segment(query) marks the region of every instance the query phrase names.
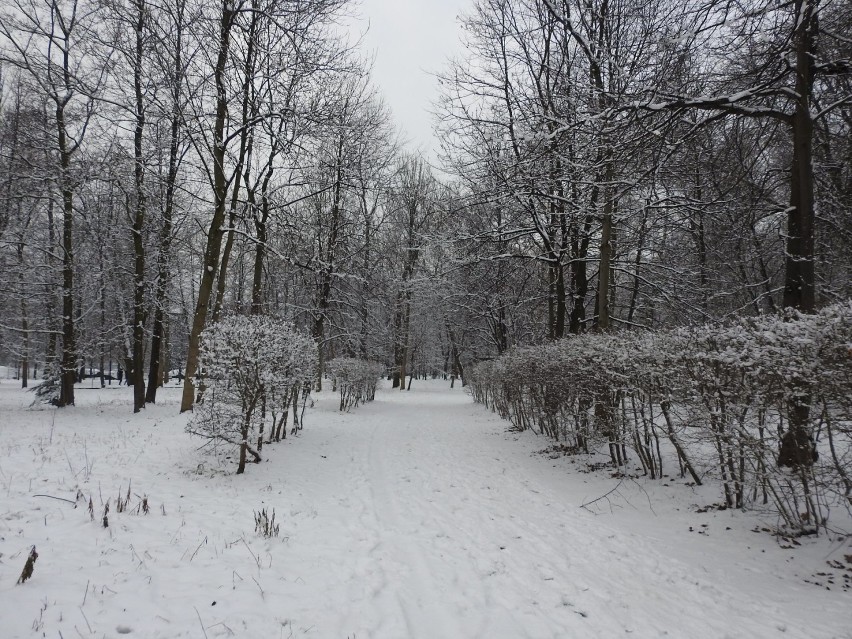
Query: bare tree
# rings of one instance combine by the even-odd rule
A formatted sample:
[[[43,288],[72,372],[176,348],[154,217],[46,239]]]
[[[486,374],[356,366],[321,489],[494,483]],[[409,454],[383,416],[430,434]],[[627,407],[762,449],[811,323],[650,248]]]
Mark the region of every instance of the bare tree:
[[[156,63],[167,90],[167,98],[158,109],[168,128],[167,148],[168,155],[165,163],[165,174],[159,176],[163,193],[160,202],[161,223],[157,251],[157,267],[154,298],[154,314],[151,333],[149,374],[145,402],[155,404],[157,389],[164,379],[164,357],[168,343],[166,339],[167,301],[167,291],[170,280],[171,250],[175,212],[176,191],[180,164],[185,152],[185,129],[184,120],[186,116],[184,80],[190,54],[188,50],[188,23],[192,16],[188,10],[186,0],[175,0],[161,6],[158,20],[150,26],[154,29]]]
[[[653,88],[634,106],[650,112],[669,111],[680,114],[698,111],[708,112],[711,121],[725,115],[749,118],[776,120],[790,128],[789,205],[787,209],[785,279],[783,305],[810,313],[816,309],[814,171],[814,144],[815,126],[833,111],[852,100],[852,94],[842,93],[828,104],[820,102],[821,78],[852,72],[852,58],[847,50],[824,46],[838,41],[838,15],[829,10],[828,2],[797,0],[783,4],[760,2],[742,6],[710,0],[689,5],[691,22],[682,26],[682,49],[698,49],[722,70],[710,80],[708,94],[690,95],[675,87]],[[672,56],[667,62],[668,66],[680,64],[680,56]]]
[[[341,54],[330,26],[331,20],[342,5],[342,0],[314,0],[294,6],[276,0],[223,2],[218,17],[218,41],[213,69],[212,99],[216,106],[212,123],[205,120],[203,103],[196,106],[199,126],[195,132],[195,145],[204,161],[213,196],[213,214],[208,231],[202,270],[191,328],[186,361],[186,376],[181,411],[190,410],[194,401],[194,377],[197,371],[199,337],[207,321],[208,313],[223,303],[227,274],[226,254],[230,260],[230,246],[223,254],[223,241],[233,242],[236,217],[240,207],[239,193],[255,139],[254,128],[264,120],[275,121],[283,115],[279,112],[252,111],[262,105],[251,99],[253,92],[252,77],[257,66],[255,37],[262,22],[267,24],[264,43],[279,43],[279,49],[266,51],[264,55],[278,55],[296,66],[306,64],[316,72],[332,68],[340,62]],[[240,51],[240,77],[235,84],[233,76],[233,60]],[[233,107],[235,99],[240,105],[239,111]],[[245,46],[239,49],[234,48],[235,42]],[[244,28],[235,36],[238,24]],[[217,277],[219,284],[214,296]]]
[[[89,33],[96,18],[97,7],[80,0],[52,0],[46,5],[37,4],[34,0],[17,0],[0,15],[0,36],[6,44],[1,60],[20,69],[30,77],[53,106],[57,171],[62,207],[62,352],[60,368],[60,385],[59,406],[74,404],[74,383],[76,379],[76,362],[74,288],[74,200],[77,181],[72,162],[80,148],[95,108],[95,99],[102,87],[107,70],[103,64],[93,64]]]

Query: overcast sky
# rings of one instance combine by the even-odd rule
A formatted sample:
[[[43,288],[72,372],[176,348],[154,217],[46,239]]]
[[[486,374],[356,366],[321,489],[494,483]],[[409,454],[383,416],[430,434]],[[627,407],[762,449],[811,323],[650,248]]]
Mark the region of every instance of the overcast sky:
[[[472,0],[360,0],[359,12],[361,19],[355,28],[361,31],[367,30],[363,45],[366,52],[375,56],[373,73],[374,81],[391,109],[404,137],[427,152],[436,146],[432,133],[432,120],[429,110],[437,95],[437,82],[431,74],[442,69],[447,58],[460,52],[458,20],[459,13],[467,11]]]

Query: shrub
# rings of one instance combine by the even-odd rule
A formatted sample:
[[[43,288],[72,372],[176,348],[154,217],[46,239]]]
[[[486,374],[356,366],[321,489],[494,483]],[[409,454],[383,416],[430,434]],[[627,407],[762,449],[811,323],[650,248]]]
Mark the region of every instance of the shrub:
[[[362,402],[372,401],[375,397],[376,386],[383,373],[383,367],[380,363],[356,358],[337,358],[327,362],[327,371],[340,395],[340,411],[348,411]]]
[[[54,365],[47,364],[44,377],[41,383],[34,386],[29,390],[34,393],[36,398],[32,404],[47,404],[58,407],[61,388],[61,382],[59,373]]]
[[[215,444],[224,443],[239,448],[238,474],[244,472],[247,455],[259,462],[266,426],[267,414],[271,415],[271,435],[277,442],[283,429],[285,437],[287,415],[292,407],[295,430],[301,426],[298,412],[300,400],[303,411],[315,372],[316,346],[312,339],[296,331],[292,325],[277,318],[265,316],[229,316],[205,329],[201,337],[200,370],[204,372],[203,394],[187,427],[187,432],[206,438]]]

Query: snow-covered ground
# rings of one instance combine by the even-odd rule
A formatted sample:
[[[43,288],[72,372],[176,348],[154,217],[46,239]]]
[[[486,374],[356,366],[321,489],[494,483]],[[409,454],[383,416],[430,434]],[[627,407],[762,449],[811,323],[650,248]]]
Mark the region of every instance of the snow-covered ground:
[[[237,477],[196,450],[200,442],[184,434],[185,416],[178,416],[179,388],[164,389],[159,404],[132,416],[128,387],[78,391],[78,406],[66,409],[28,408],[33,397],[6,380],[0,384],[0,637],[267,637],[368,638],[675,637],[852,637],[852,539],[802,539],[798,547],[759,530],[775,524],[755,514],[698,510],[719,500],[717,487],[687,488],[684,480],[621,482],[604,472],[584,473],[582,460],[538,454],[548,442],[531,435],[506,433],[507,424],[444,382],[415,382],[410,393],[381,390],[373,403],[339,415],[336,396],[323,392],[307,415],[304,433],[265,449],[265,461]],[[274,509],[280,536],[267,539],[255,533],[254,511]],[[39,554],[32,579],[15,584],[33,544]],[[116,514],[115,498],[131,484],[130,510]],[[109,528],[102,525],[103,503],[110,500]],[[133,512],[146,494],[150,513]],[[95,521],[86,508],[91,495]],[[581,508],[616,487],[606,498]]]

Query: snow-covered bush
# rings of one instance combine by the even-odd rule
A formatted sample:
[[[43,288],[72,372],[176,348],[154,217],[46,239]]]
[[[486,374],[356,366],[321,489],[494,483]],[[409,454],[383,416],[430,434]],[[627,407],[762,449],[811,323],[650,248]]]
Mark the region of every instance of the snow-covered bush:
[[[340,411],[348,411],[353,407],[357,407],[360,402],[372,401],[375,397],[377,382],[381,378],[384,368],[379,362],[353,358],[337,358],[328,362],[326,366],[327,372],[340,394]]]
[[[472,396],[511,421],[515,428],[543,433],[579,452],[607,449],[613,464],[622,467],[630,448],[646,473],[653,479],[663,476],[661,442],[667,443],[677,461],[682,476],[688,472],[698,485],[707,474],[720,481],[726,506],[741,508],[771,504],[791,529],[810,530],[825,522],[831,505],[852,506],[852,303],[848,302],[829,306],[813,316],[794,313],[739,320],[735,323],[641,334],[583,335],[536,347],[516,349],[495,360],[480,363],[467,370]]]
[[[61,387],[60,373],[55,362],[48,362],[45,367],[42,381],[29,390],[34,393],[36,398],[32,404],[48,404],[54,406],[59,406]]]
[[[270,439],[276,441],[286,434],[286,423],[289,411],[293,410],[294,428],[299,428],[299,401],[303,410],[316,369],[316,346],[312,339],[296,331],[293,326],[285,321],[269,316],[235,316],[227,317],[205,329],[202,335],[199,368],[203,373],[204,392],[187,427],[188,432],[208,439],[215,444],[224,443],[239,447],[239,462],[237,473],[244,472],[247,454],[259,462],[266,428],[267,414],[271,418]]]
[[[41,383],[34,386],[30,389],[34,394],[36,398],[32,404],[48,404],[54,406],[58,406],[59,402],[61,387],[61,379],[57,376],[48,376]]]

